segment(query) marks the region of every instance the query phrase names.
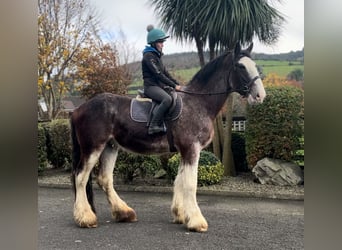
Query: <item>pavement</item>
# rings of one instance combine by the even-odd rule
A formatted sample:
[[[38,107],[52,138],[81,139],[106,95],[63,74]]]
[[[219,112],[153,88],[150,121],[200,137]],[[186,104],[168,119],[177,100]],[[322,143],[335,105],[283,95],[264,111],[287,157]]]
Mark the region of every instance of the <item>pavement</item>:
[[[250,173],[240,173],[235,177],[224,177],[220,183],[215,185],[198,187],[197,194],[213,195],[217,195],[233,197],[264,198],[268,199],[291,200],[304,200],[304,185],[292,186],[286,186],[264,185],[255,182],[253,174],[249,172]],[[115,177],[114,181],[115,189],[119,191],[146,192],[167,193],[172,193],[173,189],[171,184],[166,179],[152,179],[154,178],[146,179],[134,179],[132,183],[128,184],[123,183],[123,181]],[[38,186],[42,187],[63,188],[71,188],[70,172],[60,169],[46,169],[38,178]],[[93,189],[99,189],[94,178],[94,182]]]

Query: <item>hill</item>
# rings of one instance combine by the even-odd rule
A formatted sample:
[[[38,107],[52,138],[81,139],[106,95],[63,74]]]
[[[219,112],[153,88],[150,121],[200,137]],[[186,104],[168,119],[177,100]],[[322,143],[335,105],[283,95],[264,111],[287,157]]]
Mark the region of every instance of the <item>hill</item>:
[[[163,55],[163,62],[164,64],[170,72],[175,72],[179,70],[187,71],[189,69],[192,73],[192,69],[197,69],[195,72],[199,69],[199,62],[197,52],[187,52],[183,53],[176,53],[168,55]],[[260,60],[271,61],[286,61],[287,63],[298,64],[304,64],[304,48],[300,51],[292,51],[287,53],[273,54],[256,53],[252,53],[252,59],[260,61]],[[142,79],[141,72],[141,62],[137,61],[129,64],[128,66],[133,76],[134,81]],[[209,60],[209,54],[207,51],[204,56],[207,63]]]

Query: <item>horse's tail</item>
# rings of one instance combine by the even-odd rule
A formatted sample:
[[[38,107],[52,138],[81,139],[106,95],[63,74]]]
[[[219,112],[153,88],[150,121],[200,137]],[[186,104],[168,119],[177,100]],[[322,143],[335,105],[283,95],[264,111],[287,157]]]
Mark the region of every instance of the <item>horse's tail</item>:
[[[82,171],[81,158],[80,145],[76,135],[75,126],[72,117],[70,119],[71,134],[72,148],[72,171],[71,180],[74,194],[76,199],[76,177],[78,173]],[[94,213],[96,212],[95,209],[93,196],[92,179],[92,175],[90,174],[86,185],[86,189],[87,199]]]

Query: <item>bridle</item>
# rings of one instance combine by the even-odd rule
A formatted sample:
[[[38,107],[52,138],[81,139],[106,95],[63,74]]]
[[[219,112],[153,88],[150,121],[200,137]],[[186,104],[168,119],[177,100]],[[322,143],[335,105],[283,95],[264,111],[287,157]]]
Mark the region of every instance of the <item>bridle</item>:
[[[248,82],[244,85],[243,85],[242,89],[238,89],[237,92],[241,93],[242,96],[247,97],[251,90],[252,85],[254,84],[256,80],[260,78],[260,76],[256,76],[253,78]]]

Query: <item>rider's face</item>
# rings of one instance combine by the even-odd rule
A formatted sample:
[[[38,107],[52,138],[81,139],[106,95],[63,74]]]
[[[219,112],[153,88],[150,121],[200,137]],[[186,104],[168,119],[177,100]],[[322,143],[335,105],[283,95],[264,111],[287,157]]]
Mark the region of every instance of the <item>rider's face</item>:
[[[156,49],[161,52],[162,52],[163,46],[164,46],[163,41],[159,41],[161,42],[156,42]]]

